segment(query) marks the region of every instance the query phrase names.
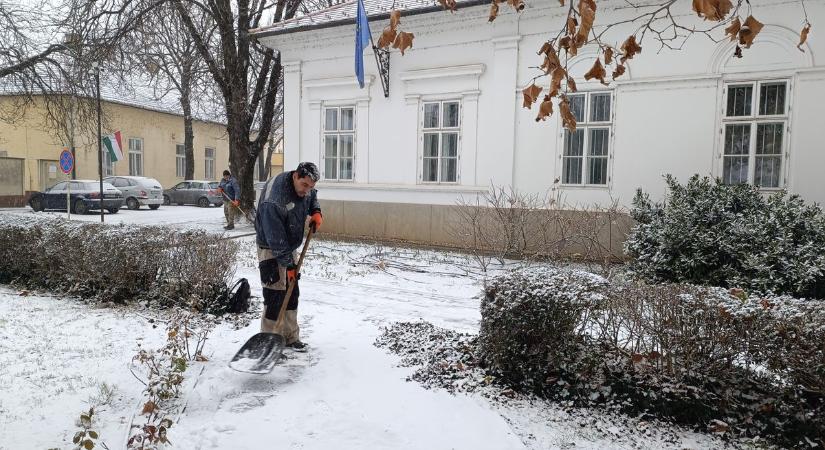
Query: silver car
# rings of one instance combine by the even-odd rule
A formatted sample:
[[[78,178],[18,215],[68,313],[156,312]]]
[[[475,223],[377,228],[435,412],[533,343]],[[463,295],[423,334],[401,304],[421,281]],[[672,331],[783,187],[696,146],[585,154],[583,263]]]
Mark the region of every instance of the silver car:
[[[104,181],[111,184],[122,192],[124,196],[126,207],[131,210],[136,210],[145,205],[154,210],[158,209],[163,202],[163,189],[160,182],[152,178],[137,176],[114,176],[105,178]]]
[[[164,191],[163,197],[164,205],[176,204],[181,205],[193,204],[202,207],[207,207],[211,205],[223,206],[223,197],[216,190],[220,184],[216,181],[196,180],[188,180],[179,183],[171,188]]]

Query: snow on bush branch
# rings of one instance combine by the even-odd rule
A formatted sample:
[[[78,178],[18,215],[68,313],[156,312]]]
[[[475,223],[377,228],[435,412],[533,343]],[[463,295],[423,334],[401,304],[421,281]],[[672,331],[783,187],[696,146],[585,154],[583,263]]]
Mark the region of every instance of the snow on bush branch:
[[[784,190],[766,196],[756,187],[748,185],[726,185],[716,180],[695,176],[683,185],[669,175],[666,179],[668,193],[664,202],[652,202],[647,194],[639,191],[633,201],[632,217],[636,222],[626,242],[626,250],[631,259],[630,269],[636,277],[654,282],[681,282],[733,288],[738,287],[764,293],[786,294],[802,297],[825,298],[825,215],[817,204],[806,204],[798,195],[788,195]]]
[[[58,219],[2,215],[0,219],[0,282],[16,282],[27,286],[58,290],[65,294],[76,295],[101,301],[120,302],[143,300],[165,307],[176,305],[207,311],[211,303],[223,292],[234,271],[233,266],[237,250],[237,243],[218,239],[203,231],[177,232],[164,227],[116,226],[74,222]]]

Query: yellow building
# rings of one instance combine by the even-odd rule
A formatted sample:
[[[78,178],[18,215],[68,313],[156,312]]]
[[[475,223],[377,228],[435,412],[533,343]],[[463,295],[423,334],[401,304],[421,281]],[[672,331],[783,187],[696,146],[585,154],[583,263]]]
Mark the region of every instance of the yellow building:
[[[104,175],[138,175],[158,179],[165,189],[184,179],[185,172],[184,135],[184,123],[182,115],[133,105],[104,101],[103,111],[105,127],[102,133],[107,134],[117,130],[121,131],[124,160],[104,165]],[[62,173],[58,164],[59,153],[69,144],[60,140],[56,133],[47,131],[43,108],[35,106],[28,110],[23,118],[12,123],[0,122],[0,206],[22,206],[31,192],[42,190],[69,177]],[[228,138],[225,125],[217,122],[194,121],[194,166],[196,179],[218,180],[223,170],[228,168]],[[76,175],[77,179],[98,179],[98,156],[96,150],[96,136],[81,136],[75,138]],[[10,105],[13,99],[9,97],[0,97],[0,107]]]

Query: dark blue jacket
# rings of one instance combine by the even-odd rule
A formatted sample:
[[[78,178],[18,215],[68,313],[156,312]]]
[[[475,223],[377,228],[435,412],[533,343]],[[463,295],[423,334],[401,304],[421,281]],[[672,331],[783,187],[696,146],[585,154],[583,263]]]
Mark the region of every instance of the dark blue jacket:
[[[239,200],[240,192],[239,186],[235,177],[231,175],[228,181],[222,178],[218,187],[221,188],[231,200]]]
[[[292,255],[302,242],[306,218],[313,213],[321,210],[317,197],[317,192],[313,189],[306,197],[300,198],[295,191],[292,179],[293,171],[289,171],[269,180],[265,185],[261,193],[256,216],[256,239],[258,247],[271,249],[274,256],[280,266],[288,266],[294,263]]]

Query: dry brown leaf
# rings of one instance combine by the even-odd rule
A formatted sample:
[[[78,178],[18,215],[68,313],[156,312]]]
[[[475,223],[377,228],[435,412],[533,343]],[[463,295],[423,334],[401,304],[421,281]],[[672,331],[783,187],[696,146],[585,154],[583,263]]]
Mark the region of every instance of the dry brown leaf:
[[[567,21],[567,34],[570,35],[575,35],[578,24],[578,21],[572,14],[568,16]]]
[[[499,7],[497,1],[498,0],[493,0],[491,6],[489,15],[488,22],[493,22],[496,18],[499,11]]]
[[[707,427],[709,432],[722,434],[726,433],[730,430],[730,426],[726,422],[716,419],[711,420]]]
[[[560,6],[565,6],[565,0],[559,0]]]
[[[401,31],[403,32],[399,32],[396,38],[393,43],[393,48],[398,48],[403,56],[406,49],[413,47],[414,34],[405,32]]]
[[[550,88],[550,92],[548,94],[549,97],[553,97],[557,96],[561,89],[561,83],[564,78],[566,78],[567,74],[564,68],[558,66],[553,72],[551,76]]]
[[[599,58],[596,58],[594,65],[591,68],[584,76],[585,80],[596,79],[600,80],[601,83],[605,85],[609,85],[605,80],[606,75],[606,71],[603,66]]]
[[[586,4],[594,11],[598,10],[597,9],[597,6],[595,2],[595,0],[580,0],[580,6],[579,4],[580,10],[582,5],[582,4]]]
[[[388,25],[383,31],[377,43],[377,47],[382,48],[386,48],[392,44],[396,40],[397,33],[394,28]]]
[[[532,105],[537,99],[543,88],[542,88],[534,83],[532,85],[522,90],[523,95],[524,99],[523,103],[523,107],[530,109]]]
[[[518,11],[522,11],[525,7],[525,5],[522,0],[507,0],[507,3],[512,7]]]
[[[811,24],[807,23],[803,28],[800,33],[800,41],[797,47],[800,51],[804,51],[801,46],[807,41],[807,38],[811,28]]]
[[[455,12],[457,9],[457,5],[456,0],[438,0],[439,2],[445,10],[448,9],[452,12]]]
[[[581,18],[581,23],[576,35],[575,43],[578,48],[587,42],[587,38],[592,28],[595,18],[595,3],[591,4],[587,0],[581,0],[579,5],[580,9],[579,10]]]
[[[621,76],[625,73],[626,69],[624,65],[620,64],[617,64],[615,70],[613,71],[612,76],[613,80]]]
[[[741,28],[741,23],[739,17],[735,17],[731,22],[729,26],[725,28],[726,35],[730,37],[731,42],[735,41]]]
[[[623,65],[628,59],[632,59],[635,54],[641,53],[642,47],[640,47],[636,41],[635,35],[631,35],[622,45],[621,48],[623,55],[620,60]]]
[[[569,91],[573,92],[577,92],[577,88],[575,80],[572,77],[568,76],[567,79],[567,86]]]
[[[542,54],[547,54],[547,52],[553,49],[553,47],[550,41],[546,41],[548,42],[545,42],[537,53],[537,54],[541,55]]]
[[[570,109],[569,100],[566,96],[562,96],[559,105],[560,112],[562,119],[563,127],[571,132],[575,132],[576,128],[576,120]]]
[[[693,0],[693,9],[698,15],[706,20],[719,21],[723,20],[733,7],[731,0]]]
[[[614,51],[611,47],[608,47],[604,52],[604,65],[608,65],[612,64]]]
[[[577,52],[577,48],[574,43],[574,41],[570,36],[566,36],[559,40],[559,49],[564,48],[567,53],[571,56],[576,56]]]
[[[549,41],[542,47],[542,51],[545,55],[545,59],[541,67],[545,72],[547,74],[549,74],[558,67],[560,67],[561,63],[555,49]]]
[[[536,122],[540,121],[544,121],[546,118],[551,116],[553,112],[552,98],[548,95],[544,97],[544,99],[540,105],[538,114],[536,118]]]
[[[154,412],[157,408],[157,406],[153,401],[149,400],[144,404],[141,415],[142,414],[148,414]]]
[[[764,26],[764,25],[751,15],[745,20],[739,33],[739,39],[740,45],[744,45],[745,48],[749,48],[753,43],[754,39]]]
[[[390,27],[394,30],[396,30],[398,25],[400,24],[401,12],[397,10],[392,10],[390,14]]]

